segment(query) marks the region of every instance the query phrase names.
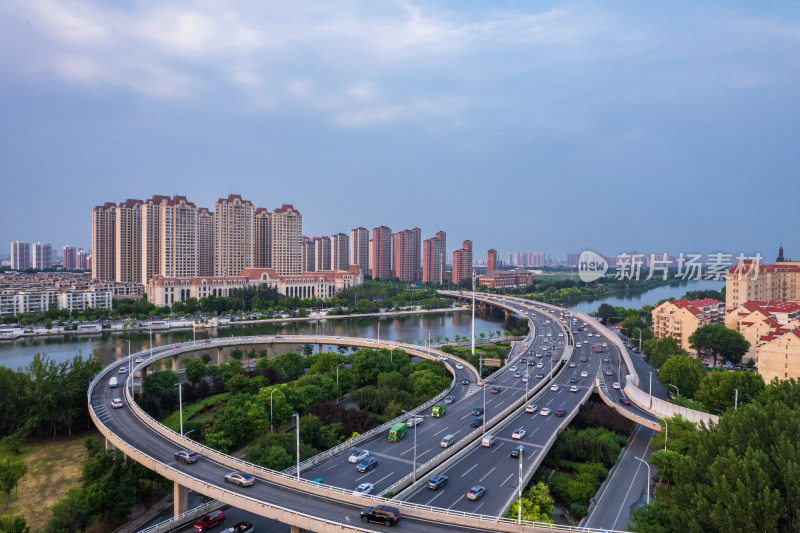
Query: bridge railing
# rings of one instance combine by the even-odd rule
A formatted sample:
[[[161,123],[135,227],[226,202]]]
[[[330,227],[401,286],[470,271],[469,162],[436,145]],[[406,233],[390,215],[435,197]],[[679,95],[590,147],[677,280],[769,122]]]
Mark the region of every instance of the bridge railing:
[[[651,396],[631,383],[627,383],[624,390],[626,395],[631,401],[644,410],[656,416],[663,418],[671,418],[677,415],[681,415],[685,419],[699,424],[701,422],[708,426],[712,423],[717,424],[720,417],[710,414],[673,404],[662,399]]]
[[[624,416],[643,426],[647,427],[656,431],[660,431],[661,427],[657,422],[650,420],[622,407],[613,401],[613,399],[608,396],[603,386],[604,380],[600,377],[596,377],[594,386],[595,390],[600,396],[604,403],[610,407],[618,411],[624,412]]]

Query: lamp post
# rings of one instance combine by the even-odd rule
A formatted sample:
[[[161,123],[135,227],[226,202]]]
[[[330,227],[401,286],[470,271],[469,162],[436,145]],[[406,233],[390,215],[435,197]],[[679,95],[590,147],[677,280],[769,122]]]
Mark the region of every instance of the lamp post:
[[[129,375],[131,375],[132,371],[132,367],[131,348],[131,343],[130,339],[127,340],[128,344],[128,349],[129,369]]]
[[[472,314],[471,337],[471,353],[474,357],[475,351],[475,272],[473,269],[472,276]],[[481,376],[482,374],[482,362],[481,364]]]
[[[734,388],[733,390],[735,391],[735,410],[738,409],[738,388]]]
[[[180,429],[180,433],[182,437],[183,435],[183,427],[182,404],[182,384],[179,380],[179,382],[175,384],[179,389],[179,407]]]
[[[273,396],[274,392],[278,390],[277,388],[273,388],[273,389],[270,393],[270,431],[273,432],[273,399],[272,394]]]
[[[674,387],[676,390],[678,396],[680,396],[679,388],[675,385],[670,383],[668,383],[668,386]]]
[[[662,417],[657,417],[665,422],[665,441],[664,450],[667,450],[668,434],[668,421],[666,418]]]
[[[300,450],[299,427],[299,414],[294,412],[292,416],[296,418],[296,444],[297,466],[297,480],[300,481]]]
[[[523,451],[524,450],[520,449],[519,458],[518,484],[518,524],[521,524],[521,518],[522,504],[521,500],[522,490],[522,471]]]
[[[635,458],[647,466],[648,472],[647,486],[646,493],[646,502],[649,506],[650,502],[650,483],[651,479],[650,470],[650,464],[645,461],[637,456],[635,456]]]
[[[649,399],[649,405],[651,409],[652,407],[653,400],[652,393],[652,371],[649,372],[649,389],[648,393],[650,398]]]
[[[152,321],[148,323],[149,328],[150,342],[150,357],[152,357],[153,353],[153,348],[152,329]]]
[[[488,420],[486,410],[486,383],[482,383],[483,395],[483,412],[484,422],[481,426],[483,431],[484,436],[486,432],[486,426],[485,422]]]
[[[347,363],[342,363],[336,366],[336,380],[337,390],[339,386],[339,368]]]

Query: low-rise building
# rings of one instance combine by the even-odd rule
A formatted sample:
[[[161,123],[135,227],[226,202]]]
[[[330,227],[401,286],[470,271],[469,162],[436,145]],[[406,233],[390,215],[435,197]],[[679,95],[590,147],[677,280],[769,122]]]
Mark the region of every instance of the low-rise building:
[[[791,378],[800,379],[800,328],[796,327],[791,329],[773,333],[764,337],[762,345],[758,349],[756,367],[766,383],[776,378],[782,380]]]
[[[664,302],[651,311],[654,337],[660,339],[669,336],[675,338],[683,349],[690,353],[697,353],[689,346],[689,337],[701,326],[714,323],[721,323],[724,318],[724,303],[713,299],[707,299],[688,301],[683,299]]]
[[[725,318],[726,327],[739,331],[751,345],[743,360],[753,360],[758,370],[767,382],[774,378],[785,379],[789,377],[800,378],[800,346],[789,336],[800,327],[800,302],[790,302],[746,301],[740,306],[728,312]]]
[[[479,276],[478,283],[494,289],[522,287],[533,284],[533,274],[526,270],[500,271],[496,270],[488,274]]]

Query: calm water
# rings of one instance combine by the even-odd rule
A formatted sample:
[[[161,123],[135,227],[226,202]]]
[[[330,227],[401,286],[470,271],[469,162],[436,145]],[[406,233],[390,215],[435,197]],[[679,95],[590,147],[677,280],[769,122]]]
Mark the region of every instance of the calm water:
[[[619,306],[629,308],[640,308],[647,305],[656,305],[659,301],[670,297],[679,298],[689,291],[700,290],[719,290],[726,285],[724,281],[692,281],[676,286],[662,286],[644,292],[634,293],[625,293],[614,296],[602,298],[596,300],[586,301],[570,306],[570,310],[586,313],[595,312],[602,303],[608,303],[613,306]]]
[[[454,340],[456,335],[468,336],[471,330],[471,314],[463,311],[437,314],[411,315],[387,318],[322,320],[313,322],[291,322],[237,326],[215,330],[198,331],[197,339],[212,337],[287,334],[312,334],[377,338],[380,326],[380,338],[386,340],[410,341],[416,344],[418,339],[439,335]],[[0,341],[0,365],[15,369],[27,365],[37,352],[46,353],[55,361],[69,360],[79,351],[86,355],[97,349],[106,362],[128,353],[128,339],[132,353],[150,347],[149,335],[146,331],[88,336],[63,336],[22,338],[15,341]],[[486,315],[476,316],[476,335],[507,329],[501,314],[495,317]],[[154,346],[192,340],[192,330],[153,333]]]

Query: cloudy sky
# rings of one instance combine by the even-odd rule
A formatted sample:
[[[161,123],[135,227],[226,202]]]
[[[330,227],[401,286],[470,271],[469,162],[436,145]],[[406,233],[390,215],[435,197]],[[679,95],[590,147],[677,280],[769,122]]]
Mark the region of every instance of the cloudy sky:
[[[781,240],[789,257],[800,257],[800,2],[673,1],[669,2],[427,1],[167,1],[5,0],[0,7],[0,243],[18,239],[90,246],[90,208],[105,202],[179,193],[208,208],[215,199],[235,192],[268,209],[292,202],[304,215],[304,232],[311,236],[385,224],[395,230],[420,226],[426,238],[441,229],[448,232],[448,247],[470,237],[479,255],[492,246],[504,257],[510,250],[549,251],[555,255],[589,248],[600,251],[763,251],[771,260]]]

